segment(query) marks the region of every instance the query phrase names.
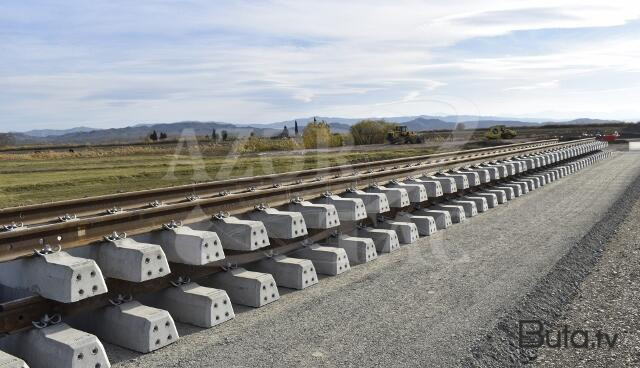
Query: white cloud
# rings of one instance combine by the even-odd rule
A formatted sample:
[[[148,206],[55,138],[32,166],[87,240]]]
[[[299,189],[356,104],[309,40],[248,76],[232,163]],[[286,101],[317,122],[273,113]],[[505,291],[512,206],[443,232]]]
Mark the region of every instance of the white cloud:
[[[520,90],[527,91],[525,90],[543,89],[558,88],[559,84],[559,80],[552,80],[554,81],[541,82],[528,85],[517,86],[506,88],[503,90],[506,91]]]
[[[572,86],[564,81],[584,74],[637,73],[640,44],[634,31],[587,42],[580,40],[564,44],[554,42],[553,33],[542,40],[530,39],[530,51],[514,55],[499,52],[476,55],[471,51],[446,49],[460,40],[471,42],[479,37],[507,35],[519,30],[570,29],[622,26],[640,17],[640,3],[633,1],[530,1],[523,3],[501,0],[484,1],[454,0],[443,3],[413,0],[325,1],[320,2],[287,0],[257,1],[98,1],[87,3],[48,2],[44,4],[27,1],[7,5],[0,17],[0,41],[3,57],[0,74],[0,130],[18,122],[22,126],[92,124],[124,125],[137,121],[166,121],[190,119],[242,122],[266,122],[306,115],[341,115],[346,116],[423,114],[434,111],[491,114],[532,113],[554,109],[563,98],[567,110],[596,109],[597,104],[581,102],[588,98],[571,97]],[[594,89],[609,90],[620,98],[611,107],[619,112],[636,104],[618,86],[610,87],[606,77],[600,77]],[[550,47],[535,51],[534,43],[543,40]],[[534,107],[527,102],[539,97]],[[517,99],[526,94],[526,101]]]

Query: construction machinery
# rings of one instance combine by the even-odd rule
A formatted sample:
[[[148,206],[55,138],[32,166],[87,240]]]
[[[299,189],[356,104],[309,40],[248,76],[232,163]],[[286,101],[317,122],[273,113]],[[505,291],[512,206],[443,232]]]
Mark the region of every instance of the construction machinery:
[[[423,143],[422,137],[417,135],[415,131],[409,131],[406,126],[399,125],[394,127],[395,128],[387,133],[387,140],[392,144],[410,144]]]
[[[517,136],[517,131],[514,129],[508,128],[504,125],[497,125],[489,128],[485,135],[486,139],[509,139],[513,138]]]

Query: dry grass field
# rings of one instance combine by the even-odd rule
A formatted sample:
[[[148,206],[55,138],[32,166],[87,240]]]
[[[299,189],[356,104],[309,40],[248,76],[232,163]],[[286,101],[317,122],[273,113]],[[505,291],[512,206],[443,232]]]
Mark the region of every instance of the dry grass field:
[[[187,147],[176,153],[174,146],[143,146],[100,148],[84,148],[71,151],[39,149],[34,151],[0,153],[0,208],[129,191],[162,187],[206,181],[307,169],[432,153],[436,148],[416,146],[387,146],[380,149],[363,151],[350,151],[347,147],[344,151],[330,152],[304,152],[269,154],[234,154],[206,144],[190,151]]]
[[[484,138],[484,130],[458,132],[455,139],[442,141],[428,138],[428,143],[420,145],[389,145],[349,146],[336,149],[298,150],[298,145],[285,142],[267,140],[269,152],[255,153],[264,149],[249,140],[222,143],[202,142],[198,144],[182,144],[170,143],[76,147],[72,149],[61,147],[34,147],[8,151],[0,151],[0,208],[55,201],[75,198],[207,181],[308,169],[354,163],[481,147],[490,144]],[[599,127],[572,126],[551,128],[519,128],[518,139],[503,143],[510,143],[566,136],[578,137],[583,133],[593,134],[623,128],[616,126]]]

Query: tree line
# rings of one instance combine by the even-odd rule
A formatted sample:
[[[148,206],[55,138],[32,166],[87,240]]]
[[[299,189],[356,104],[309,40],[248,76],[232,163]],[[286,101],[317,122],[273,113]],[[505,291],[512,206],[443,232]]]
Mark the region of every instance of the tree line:
[[[169,137],[167,135],[165,132],[160,132],[160,134],[157,133],[155,129],[149,136],[149,138],[150,140],[155,142],[161,140],[159,141],[165,140]]]
[[[301,137],[302,142],[305,148],[337,147],[342,146],[346,143],[358,145],[377,144],[385,143],[388,132],[394,128],[395,124],[380,120],[366,119],[350,127],[350,134],[343,134],[332,132],[330,124],[323,120],[321,121],[315,118],[305,126],[302,134],[300,136],[300,129],[297,120],[294,122],[293,131],[293,135],[290,133],[289,128],[285,125],[282,131],[271,139],[284,139]],[[214,142],[231,140],[231,138],[227,130],[221,130],[219,133],[214,127],[209,137]],[[168,137],[165,132],[158,132],[155,130],[149,135],[149,139],[154,142],[166,140]],[[250,137],[255,138],[255,134],[251,132]]]

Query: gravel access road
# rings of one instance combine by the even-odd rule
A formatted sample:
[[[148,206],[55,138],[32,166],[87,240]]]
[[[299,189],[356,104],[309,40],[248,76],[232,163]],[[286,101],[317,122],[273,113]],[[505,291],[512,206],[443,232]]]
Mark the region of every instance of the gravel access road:
[[[349,366],[422,367],[491,366],[520,365],[524,354],[513,346],[513,329],[517,329],[517,316],[527,305],[527,296],[548,289],[539,287],[547,282],[557,263],[571,255],[616,200],[632,185],[640,188],[640,154],[619,153],[616,157],[602,161],[460,224],[379,258],[370,264],[358,266],[340,276],[322,278],[319,284],[302,291],[281,290],[282,300],[259,309],[252,309],[235,306],[236,319],[211,329],[201,329],[179,324],[180,340],[168,347],[144,356],[112,345],[106,345],[113,367],[337,367]],[[557,303],[566,304],[566,299],[558,298]],[[579,280],[570,280],[577,287]]]
[[[603,254],[590,275],[582,282],[574,300],[554,327],[556,331],[566,325],[572,330],[580,329],[588,331],[596,331],[600,329],[610,335],[613,342],[613,334],[617,334],[616,344],[610,349],[603,341],[601,348],[577,349],[539,349],[535,368],[572,367],[640,367],[640,225],[640,199],[636,197],[627,199],[635,203],[624,222],[613,231],[613,237],[603,245]]]

